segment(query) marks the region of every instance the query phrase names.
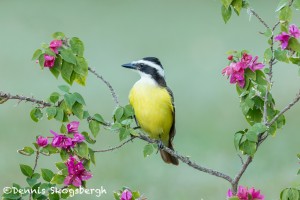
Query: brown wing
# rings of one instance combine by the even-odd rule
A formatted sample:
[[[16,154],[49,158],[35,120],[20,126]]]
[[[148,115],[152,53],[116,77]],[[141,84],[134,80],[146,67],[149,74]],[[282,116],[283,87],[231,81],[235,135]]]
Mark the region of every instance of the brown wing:
[[[174,137],[176,133],[175,122],[175,108],[174,101],[174,97],[173,93],[169,87],[166,88],[171,97],[173,109],[173,122],[170,130],[169,137],[169,142],[172,146],[172,142]]]
[[[176,133],[175,124],[175,113],[174,98],[173,94],[170,88],[167,87],[167,90],[170,95],[172,100],[173,112],[173,121],[169,134],[169,142],[168,147],[173,150],[174,150],[172,143],[174,137]],[[178,165],[179,163],[178,159],[174,157],[170,154],[169,153],[162,150],[160,150],[160,153],[163,160],[167,163],[172,163],[170,164]]]

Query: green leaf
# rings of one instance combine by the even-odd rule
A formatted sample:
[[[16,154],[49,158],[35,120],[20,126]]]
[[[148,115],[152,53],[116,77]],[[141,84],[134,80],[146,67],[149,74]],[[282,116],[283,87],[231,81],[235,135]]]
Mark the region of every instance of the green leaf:
[[[231,4],[233,0],[221,0],[221,1],[224,6],[224,7],[228,8]]]
[[[126,120],[122,120],[121,123],[123,125],[128,126],[133,123],[134,120],[132,119],[124,119]]]
[[[76,97],[72,94],[65,94],[64,97],[64,99],[68,107],[68,108],[72,108],[76,101]]]
[[[65,176],[63,175],[56,174],[52,179],[50,183],[55,184],[62,184],[64,182]]]
[[[45,63],[44,56],[45,54],[44,53],[40,55],[38,59],[39,63],[39,64],[42,70],[44,67],[44,61]]]
[[[45,181],[50,182],[54,175],[54,174],[51,170],[47,169],[41,169],[42,175],[42,177]]]
[[[86,61],[83,57],[76,57],[77,61],[77,65],[74,66],[74,71],[78,74],[84,77],[86,77],[88,73],[88,65]]]
[[[41,152],[46,154],[49,155],[54,154],[59,152],[57,148],[52,146],[51,144],[48,144],[46,147],[42,148]]]
[[[282,8],[279,15],[279,20],[283,22],[287,22],[289,23],[292,19],[292,9],[288,6],[286,6]]]
[[[240,150],[244,153],[253,157],[256,151],[256,143],[248,140],[247,140],[243,142],[240,147]]]
[[[74,55],[72,50],[70,49],[61,49],[60,52],[60,54],[63,60],[68,61],[66,62],[71,63],[75,65],[76,65],[76,56]]]
[[[257,133],[249,130],[246,134],[247,141],[248,140],[253,142],[257,142],[258,141],[258,137]]]
[[[289,42],[288,47],[293,50],[293,51],[298,52],[300,53],[300,44],[298,40],[292,37],[292,38],[289,39]]]
[[[82,75],[75,73],[77,72],[74,73],[73,71],[74,76],[75,74],[74,78],[77,83],[83,86],[85,86],[86,78],[86,76],[82,76]]]
[[[127,118],[133,116],[134,116],[134,111],[132,106],[130,105],[126,105],[124,108],[124,114]]]
[[[88,111],[84,111],[83,114],[83,119],[87,119],[91,116],[90,115]]]
[[[300,58],[297,58],[291,57],[289,58],[292,63],[296,65],[300,66]]]
[[[74,37],[70,39],[70,44],[71,48],[75,54],[77,54],[79,56],[83,56],[84,50],[84,45],[82,41],[78,38],[76,37]]]
[[[233,196],[235,197],[231,197],[227,200],[240,200],[239,197]]]
[[[60,170],[67,169],[67,168],[64,162],[59,162],[55,163],[55,164],[58,170]]]
[[[268,127],[261,123],[257,123],[253,125],[249,130],[250,131],[252,131],[256,133],[257,134],[263,133],[263,132],[267,131]]]
[[[262,116],[262,112],[261,110],[254,107],[254,108],[249,110],[246,116],[246,119],[250,125],[255,125],[253,124],[257,123],[261,122],[262,118],[263,114]]]
[[[30,111],[30,116],[31,118],[34,122],[38,122],[43,116],[43,114],[39,108],[33,108],[31,112]]]
[[[72,110],[72,111],[76,117],[77,116],[79,119],[83,119],[83,105],[77,102],[73,105]]]
[[[32,60],[37,60],[42,53],[42,50],[41,49],[37,49],[34,53],[32,57]]]
[[[266,31],[265,33],[264,31],[264,35],[269,38],[272,36],[272,30],[268,28]]]
[[[232,4],[232,6],[236,12],[237,14],[238,15],[239,15],[242,8],[242,3],[243,5],[242,0],[233,0],[231,6]]]
[[[56,103],[59,99],[60,95],[58,92],[53,92],[53,94],[52,92],[49,98],[49,99],[52,103]]]
[[[115,111],[114,113],[115,119],[117,122],[121,122],[120,121],[124,113],[124,108],[122,107],[118,107]]]
[[[28,177],[27,176],[26,181],[30,187],[34,186],[37,182],[37,179]]]
[[[73,81],[71,81],[71,76],[73,72],[73,67],[75,66],[71,63],[64,61],[63,61],[61,69],[61,73],[62,77],[68,84],[72,85]]]
[[[145,146],[143,151],[144,157],[147,157],[153,153],[154,149],[152,144],[148,144],[146,145]]]
[[[119,135],[120,142],[121,141],[125,139],[129,136],[130,136],[130,130],[122,127],[120,130]]]
[[[31,177],[33,173],[33,169],[29,166],[28,165],[20,164],[20,167],[21,171],[25,176],[30,177]]]
[[[116,131],[120,129],[121,127],[122,129],[122,125],[118,122],[116,122],[109,128],[113,131]]]
[[[52,34],[52,37],[57,40],[61,40],[65,38],[65,34],[61,32],[56,32]]]
[[[60,156],[61,158],[64,162],[68,160],[69,159],[69,155],[67,151],[63,149],[60,151]]]
[[[88,145],[84,142],[80,142],[82,143],[78,143],[75,149],[77,151],[78,155],[78,156],[88,159],[89,152],[88,147]]]
[[[275,12],[278,12],[279,11],[287,5],[288,5],[289,1],[290,0],[281,0],[278,5]]]
[[[265,62],[269,62],[272,58],[273,54],[272,56],[272,50],[269,48],[265,50],[264,55]]]
[[[100,130],[100,123],[94,120],[91,120],[89,123],[89,128],[91,131],[94,137],[95,138],[96,138]]]
[[[74,94],[73,92],[73,96],[77,102],[83,105],[86,105],[84,99],[79,93],[75,92]]]
[[[59,200],[60,198],[58,193],[51,192],[53,193],[49,193],[49,200]]]
[[[275,50],[274,53],[275,58],[279,61],[289,63],[289,60],[287,56],[287,51],[285,50]]]
[[[24,149],[18,150],[18,154],[19,153],[23,155],[30,156],[35,152],[33,148],[26,146],[27,147],[22,148]]]
[[[95,156],[95,152],[91,149],[89,147],[89,154],[91,162],[95,165],[96,165]]]
[[[81,133],[85,138],[86,142],[88,142],[89,144],[93,144],[97,141],[93,139],[92,139],[88,133],[87,132],[83,132]]]
[[[101,115],[99,114],[95,114],[93,117],[93,119],[101,123],[105,123],[105,121]]]
[[[56,108],[56,112],[55,119],[61,122],[63,121],[64,117],[64,112],[62,108]]]
[[[61,85],[57,87],[62,91],[66,93],[69,93],[70,89],[70,87],[66,85]]]
[[[300,10],[300,0],[295,0],[293,6],[298,10]]]
[[[55,107],[48,107],[46,110],[46,112],[48,120],[53,119],[56,115],[57,110],[56,109]]]
[[[224,5],[221,7],[222,16],[225,23],[227,23],[231,17],[232,13],[231,7],[226,8]]]
[[[299,190],[298,190],[294,188],[288,188],[284,190],[283,190],[280,195],[281,200],[298,200],[299,198]]]

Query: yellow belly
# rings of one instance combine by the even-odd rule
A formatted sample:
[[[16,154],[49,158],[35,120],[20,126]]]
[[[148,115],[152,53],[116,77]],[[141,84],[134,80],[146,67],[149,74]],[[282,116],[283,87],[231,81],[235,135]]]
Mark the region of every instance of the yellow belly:
[[[157,139],[161,139],[166,146],[169,140],[169,135],[170,129],[173,123],[173,108],[172,101],[171,97],[166,89],[153,85],[147,85],[135,84],[133,88],[131,89],[129,97],[130,103],[134,109],[136,118],[141,128],[147,133],[148,133],[151,138]]]

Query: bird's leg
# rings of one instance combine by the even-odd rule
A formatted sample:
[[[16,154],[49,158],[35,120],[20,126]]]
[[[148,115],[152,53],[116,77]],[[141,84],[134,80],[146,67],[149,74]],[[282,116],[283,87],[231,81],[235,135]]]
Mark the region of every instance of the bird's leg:
[[[160,138],[158,141],[157,146],[158,144],[158,149],[160,149],[160,150],[164,148],[164,145],[161,139],[161,135],[159,135],[159,139]]]

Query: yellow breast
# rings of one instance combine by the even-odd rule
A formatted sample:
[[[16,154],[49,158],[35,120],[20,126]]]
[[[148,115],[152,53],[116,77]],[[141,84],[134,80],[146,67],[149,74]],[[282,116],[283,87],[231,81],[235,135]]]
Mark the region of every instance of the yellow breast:
[[[158,85],[144,83],[139,81],[133,87],[130,92],[129,98],[130,102],[134,109],[136,118],[140,126],[144,131],[148,133],[150,137],[157,139],[162,139],[163,143],[168,144],[169,136],[169,132],[173,122],[173,109],[172,100],[170,95],[166,89],[158,86]]]

